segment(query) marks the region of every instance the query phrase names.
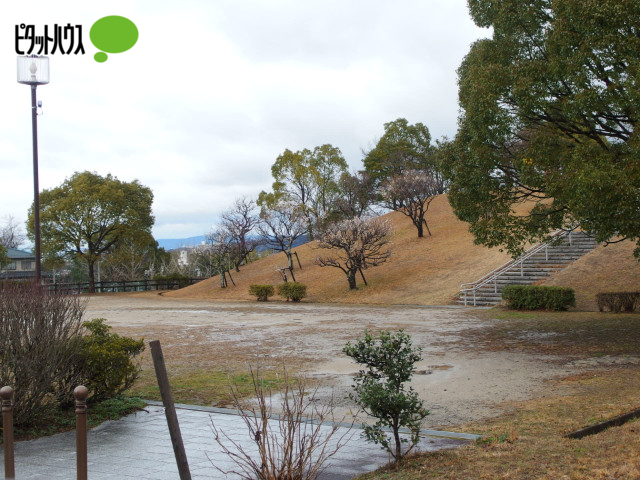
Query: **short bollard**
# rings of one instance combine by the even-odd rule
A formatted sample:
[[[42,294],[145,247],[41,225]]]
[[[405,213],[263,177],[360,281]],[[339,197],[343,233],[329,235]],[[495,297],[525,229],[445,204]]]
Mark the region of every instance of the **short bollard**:
[[[13,442],[13,396],[14,392],[12,388],[8,386],[5,386],[0,389],[0,397],[2,400],[3,435],[4,457],[4,465],[5,479],[10,480],[15,479],[14,449]]]
[[[73,393],[75,398],[76,428],[77,471],[77,480],[87,480],[88,475],[87,462],[88,464],[87,453],[87,411],[86,400],[88,396],[88,389],[82,385],[75,388]]]

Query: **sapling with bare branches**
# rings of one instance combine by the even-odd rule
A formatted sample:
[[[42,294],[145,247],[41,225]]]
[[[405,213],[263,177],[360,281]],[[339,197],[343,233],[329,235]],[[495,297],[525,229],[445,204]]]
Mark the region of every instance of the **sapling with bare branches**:
[[[322,267],[328,266],[338,268],[344,272],[347,277],[350,289],[357,289],[356,279],[358,272],[364,277],[363,270],[377,266],[387,261],[391,254],[391,250],[387,247],[390,242],[391,224],[387,221],[379,218],[367,219],[355,217],[331,225],[322,232],[319,239],[318,248],[332,249],[332,253],[316,258],[315,263]]]
[[[231,388],[233,402],[247,428],[248,444],[236,440],[237,436],[221,431],[212,420],[212,428],[217,442],[223,451],[235,464],[235,468],[226,470],[214,464],[215,468],[225,475],[233,474],[245,480],[312,480],[317,478],[326,466],[326,462],[351,438],[350,427],[341,432],[336,422],[329,426],[322,423],[333,420],[333,402],[321,406],[316,399],[317,389],[310,391],[306,389],[304,379],[299,378],[293,381],[284,370],[280,391],[272,392],[260,369],[249,368],[255,396],[255,402],[247,404],[237,386],[232,383]],[[276,415],[272,402],[275,393],[281,402],[281,412]]]

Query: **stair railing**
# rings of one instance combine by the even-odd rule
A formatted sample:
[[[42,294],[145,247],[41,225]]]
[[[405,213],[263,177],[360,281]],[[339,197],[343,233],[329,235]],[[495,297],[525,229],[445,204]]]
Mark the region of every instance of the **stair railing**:
[[[478,289],[492,282],[494,285],[494,293],[497,293],[497,281],[500,276],[510,271],[520,263],[520,274],[524,277],[524,262],[537,253],[544,249],[545,253],[545,260],[549,259],[548,248],[564,237],[568,237],[569,245],[572,246],[572,230],[558,230],[552,234],[549,241],[538,243],[526,251],[520,257],[512,259],[475,282],[461,284],[460,293],[463,297],[464,305],[467,306],[468,300],[468,295],[472,295],[473,306],[476,306],[476,293]]]

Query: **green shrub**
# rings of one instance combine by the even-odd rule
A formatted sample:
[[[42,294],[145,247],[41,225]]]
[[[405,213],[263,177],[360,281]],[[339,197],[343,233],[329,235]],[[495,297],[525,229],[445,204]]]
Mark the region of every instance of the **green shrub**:
[[[294,302],[299,302],[302,298],[306,297],[306,293],[307,285],[297,282],[289,282],[278,285],[278,295],[284,298],[288,301],[291,300]]]
[[[571,288],[565,287],[522,285],[508,285],[502,291],[502,298],[507,301],[509,308],[520,310],[551,310],[558,311],[567,310],[568,307],[575,307],[575,291]]]
[[[604,293],[600,293],[596,295],[596,299],[598,307],[601,312],[605,310],[605,308],[612,312],[618,313],[621,312],[633,312],[640,304],[640,292],[608,292]]]
[[[378,444],[389,453],[396,462],[411,451],[419,443],[422,420],[430,413],[424,407],[424,403],[411,386],[407,387],[416,369],[416,363],[421,360],[421,347],[413,347],[410,336],[402,330],[395,333],[382,330],[376,338],[366,329],[363,337],[358,339],[355,344],[347,343],[343,349],[344,353],[363,366],[354,379],[353,392],[348,396],[367,414],[377,419],[375,425],[363,424],[363,435],[367,440]],[[400,436],[400,430],[403,426],[410,431],[410,440]],[[402,448],[402,442],[410,444],[407,449]]]
[[[249,286],[249,294],[257,297],[257,301],[267,301],[269,297],[274,295],[274,289],[273,285],[260,285],[254,284]]]
[[[69,371],[75,382],[85,385],[88,389],[92,401],[99,401],[115,397],[132,386],[133,382],[137,379],[140,369],[132,360],[144,350],[144,339],[136,340],[129,337],[122,337],[108,331],[112,328],[105,323],[105,319],[100,318],[84,322],[83,327],[90,332],[81,338],[79,349],[74,361],[69,367]],[[68,392],[73,390],[72,385],[64,385],[64,390],[59,394],[68,396]]]

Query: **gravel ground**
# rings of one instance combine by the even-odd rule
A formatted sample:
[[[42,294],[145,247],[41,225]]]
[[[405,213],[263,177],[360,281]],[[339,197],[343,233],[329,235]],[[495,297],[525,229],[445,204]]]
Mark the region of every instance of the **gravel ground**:
[[[353,376],[359,368],[341,352],[345,343],[362,335],[365,328],[395,330],[404,329],[423,350],[423,359],[419,364],[412,385],[426,402],[431,413],[425,421],[425,428],[444,428],[501,414],[512,402],[546,394],[546,390],[557,387],[547,380],[574,372],[590,365],[571,365],[561,358],[506,352],[486,352],[474,345],[469,332],[490,325],[491,321],[477,318],[471,310],[446,307],[417,307],[268,303],[225,303],[206,301],[168,299],[157,295],[107,295],[88,297],[86,318],[105,318],[117,333],[135,336],[144,336],[146,341],[161,339],[166,359],[186,365],[208,367],[250,362],[265,357],[290,365],[305,373],[321,386],[317,394],[320,399],[335,399],[337,415],[354,413],[354,406],[347,398]]]

